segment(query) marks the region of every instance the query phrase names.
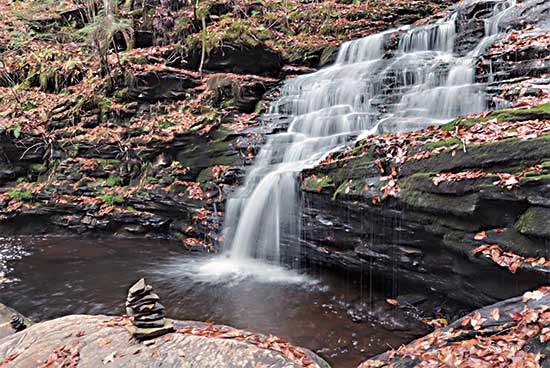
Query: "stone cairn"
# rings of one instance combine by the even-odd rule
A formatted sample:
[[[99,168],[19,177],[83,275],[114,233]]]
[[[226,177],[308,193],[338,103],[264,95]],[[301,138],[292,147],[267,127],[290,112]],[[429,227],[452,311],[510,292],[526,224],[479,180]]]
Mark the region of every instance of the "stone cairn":
[[[173,332],[173,322],[165,318],[165,307],[159,302],[160,298],[153,290],[152,286],[146,284],[145,279],[141,279],[129,288],[126,304],[126,309],[127,315],[133,317],[133,324],[127,328],[134,337],[142,340],[157,337],[169,332]]]
[[[24,318],[20,315],[16,313],[17,314],[14,314],[10,321],[10,324],[13,329],[17,332],[19,332],[25,330],[27,327],[25,323]]]

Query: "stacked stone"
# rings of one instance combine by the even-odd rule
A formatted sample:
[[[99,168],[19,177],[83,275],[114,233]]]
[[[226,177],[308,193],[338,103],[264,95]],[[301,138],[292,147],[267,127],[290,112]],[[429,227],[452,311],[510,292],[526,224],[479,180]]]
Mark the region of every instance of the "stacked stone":
[[[24,320],[22,316],[18,314],[14,314],[10,321],[10,323],[11,327],[16,331],[18,332],[26,329],[27,326],[26,325]]]
[[[128,315],[134,317],[134,324],[137,328],[144,329],[148,329],[161,328],[165,326],[165,309],[163,305],[159,303],[159,296],[153,292],[152,286],[146,284],[145,279],[141,279],[129,289],[126,305],[126,310]]]

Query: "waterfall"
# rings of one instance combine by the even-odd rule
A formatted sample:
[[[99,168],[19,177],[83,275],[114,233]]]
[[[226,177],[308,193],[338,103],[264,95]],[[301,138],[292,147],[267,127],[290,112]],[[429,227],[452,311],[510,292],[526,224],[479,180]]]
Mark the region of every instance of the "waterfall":
[[[228,200],[224,228],[224,256],[235,262],[257,259],[266,260],[271,264],[280,262],[282,252],[281,245],[285,239],[300,239],[300,198],[297,177],[301,170],[316,163],[329,152],[367,134],[418,130],[435,123],[443,123],[457,117],[486,109],[486,98],[481,85],[475,83],[474,60],[487,45],[489,38],[498,33],[498,22],[501,16],[513,3],[509,1],[495,4],[490,17],[486,21],[486,37],[476,49],[464,57],[456,57],[453,52],[457,33],[457,11],[434,24],[414,28],[406,27],[389,31],[344,43],[340,48],[334,64],[311,74],[301,76],[288,80],[282,85],[279,98],[271,104],[269,111],[262,119],[286,128],[286,132],[270,135],[248,171],[244,185]],[[389,51],[389,42],[399,36],[398,50]]]

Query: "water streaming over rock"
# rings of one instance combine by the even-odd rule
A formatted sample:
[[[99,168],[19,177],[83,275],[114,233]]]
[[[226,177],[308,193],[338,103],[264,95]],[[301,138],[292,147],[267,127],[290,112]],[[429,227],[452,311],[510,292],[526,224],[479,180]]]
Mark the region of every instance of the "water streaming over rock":
[[[300,230],[300,200],[297,176],[302,169],[313,164],[330,151],[367,134],[418,130],[432,124],[446,122],[458,116],[484,110],[487,103],[482,86],[475,83],[474,60],[487,47],[498,32],[498,21],[505,10],[514,5],[513,1],[502,2],[492,2],[485,23],[486,36],[475,49],[463,57],[457,57],[453,52],[457,35],[457,19],[460,8],[435,24],[414,28],[407,27],[378,34],[342,44],[334,65],[313,73],[288,80],[281,88],[280,97],[272,103],[264,120],[283,128],[284,132],[269,136],[248,173],[245,184],[228,201],[225,222],[225,254],[234,261],[256,258],[278,263],[281,256],[281,245],[285,238],[298,238]],[[390,46],[397,40],[397,47]]]

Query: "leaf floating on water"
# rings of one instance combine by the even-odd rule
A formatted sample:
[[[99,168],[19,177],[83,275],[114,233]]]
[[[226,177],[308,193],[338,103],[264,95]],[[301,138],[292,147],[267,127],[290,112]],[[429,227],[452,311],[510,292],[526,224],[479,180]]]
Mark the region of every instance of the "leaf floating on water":
[[[395,306],[399,305],[399,302],[395,299],[386,299],[386,302],[391,305]]]

